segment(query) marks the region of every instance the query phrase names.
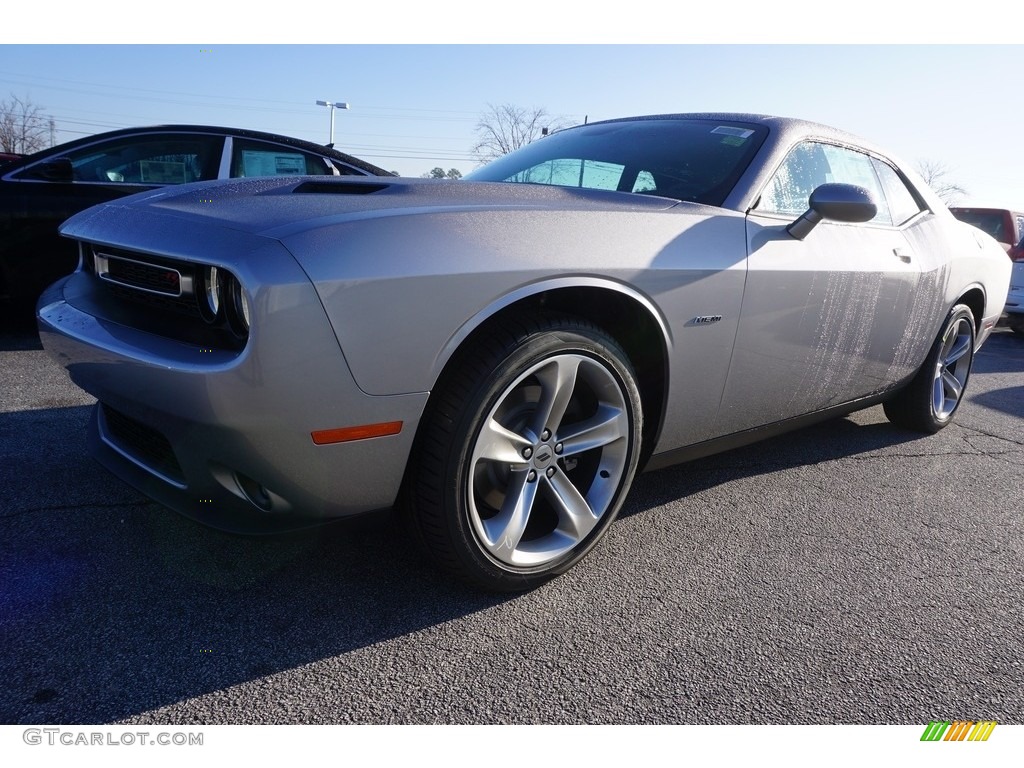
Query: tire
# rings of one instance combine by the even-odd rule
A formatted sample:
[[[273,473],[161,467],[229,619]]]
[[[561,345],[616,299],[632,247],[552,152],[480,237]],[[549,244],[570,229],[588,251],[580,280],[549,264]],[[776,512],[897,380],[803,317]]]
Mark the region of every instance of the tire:
[[[965,305],[955,305],[947,317],[923,365],[909,385],[883,404],[885,413],[891,423],[921,432],[935,433],[949,424],[963,400],[973,361],[976,324],[970,308]]]
[[[409,511],[419,540],[433,561],[476,586],[502,592],[529,590],[570,569],[595,546],[616,516],[635,474],[641,447],[642,415],[636,377],[626,355],[612,337],[586,321],[566,316],[514,316],[500,320],[455,359],[433,395],[418,436],[409,485]]]

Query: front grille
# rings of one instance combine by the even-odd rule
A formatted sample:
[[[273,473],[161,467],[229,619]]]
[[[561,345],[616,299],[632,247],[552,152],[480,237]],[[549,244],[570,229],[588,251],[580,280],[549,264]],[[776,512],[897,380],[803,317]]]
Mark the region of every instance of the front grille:
[[[107,272],[101,276],[111,281],[132,287],[154,292],[163,295],[177,297],[182,295],[181,278],[181,273],[174,269],[167,267],[114,257],[106,257]]]
[[[101,407],[109,436],[114,440],[119,448],[155,471],[179,483],[184,483],[184,474],[169,442],[160,432],[129,417],[104,403]]]
[[[106,286],[109,292],[120,299],[149,307],[157,310],[199,318],[201,313],[195,296],[170,296],[153,293],[141,292],[125,286],[109,282]]]
[[[198,266],[194,264],[93,245],[90,259],[86,259],[90,272],[98,277],[107,291],[121,299],[176,313],[184,313],[198,317],[200,313],[196,291]]]

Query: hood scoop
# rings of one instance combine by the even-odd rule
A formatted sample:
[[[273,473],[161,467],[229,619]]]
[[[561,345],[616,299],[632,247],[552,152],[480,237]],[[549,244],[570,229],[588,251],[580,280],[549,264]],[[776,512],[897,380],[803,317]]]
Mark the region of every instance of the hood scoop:
[[[339,180],[313,180],[300,183],[291,192],[296,193],[347,195],[367,195],[387,189],[390,185],[382,183],[364,183]]]

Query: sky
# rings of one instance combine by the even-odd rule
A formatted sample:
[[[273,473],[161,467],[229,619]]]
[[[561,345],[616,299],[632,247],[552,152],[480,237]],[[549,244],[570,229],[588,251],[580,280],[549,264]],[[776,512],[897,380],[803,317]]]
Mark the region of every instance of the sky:
[[[1024,155],[1020,147],[1024,100],[1007,74],[1024,70],[1024,45],[941,45],[677,44],[673,45],[491,44],[264,45],[207,42],[200,44],[0,44],[0,98],[27,97],[55,121],[57,142],[122,127],[171,123],[195,123],[264,130],[327,143],[330,131],[330,111],[315,100],[347,102],[351,109],[335,111],[335,144],[343,151],[404,175],[418,176],[437,166],[467,173],[478,165],[472,154],[477,122],[490,106],[509,103],[544,110],[571,123],[658,113],[728,111],[799,117],[839,127],[868,138],[908,163],[938,162],[947,168],[949,180],[968,190],[958,204],[1024,209]]]
[[[472,171],[476,123],[492,104],[537,107],[573,122],[646,114],[695,111],[741,111],[811,119],[864,136],[911,164],[924,160],[945,164],[951,180],[969,191],[959,203],[1024,210],[1024,102],[1020,87],[1024,46],[1012,43],[1021,28],[1021,6],[982,0],[955,7],[949,19],[937,19],[924,5],[862,0],[852,5],[806,2],[679,4],[667,13],[649,3],[626,9],[609,5],[526,0],[507,6],[445,0],[413,5],[392,0],[375,12],[348,4],[332,12],[310,11],[300,3],[244,6],[185,0],[143,11],[138,4],[94,0],[80,8],[27,5],[5,9],[0,35],[0,98],[27,97],[55,120],[57,142],[118,128],[166,123],[200,123],[277,132],[322,143],[328,141],[329,113],[316,100],[349,102],[351,109],[336,112],[335,141],[338,148],[404,175],[418,176],[437,166]]]
[[[968,191],[959,204],[1024,209],[1024,153],[1020,148],[1024,103],[1011,73],[1024,71],[1024,45],[682,43],[678,44],[350,44],[240,44],[225,33],[226,42],[133,45],[105,43],[0,44],[0,98],[26,97],[54,119],[58,142],[117,128],[166,123],[197,123],[264,130],[327,143],[330,112],[315,101],[347,102],[351,108],[334,112],[336,147],[401,175],[421,176],[437,166],[467,173],[479,164],[472,154],[478,120],[493,105],[509,104],[545,110],[572,123],[643,114],[696,111],[738,111],[806,118],[862,135],[909,163],[942,163],[950,180]]]

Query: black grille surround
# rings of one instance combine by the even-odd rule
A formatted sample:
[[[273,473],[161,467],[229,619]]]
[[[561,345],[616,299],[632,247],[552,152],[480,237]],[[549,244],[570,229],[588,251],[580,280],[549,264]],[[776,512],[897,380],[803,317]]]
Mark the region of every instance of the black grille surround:
[[[249,336],[227,317],[227,296],[221,300],[221,310],[215,315],[205,307],[205,264],[83,242],[83,270],[91,279],[93,288],[87,300],[89,312],[114,322],[205,349],[215,349],[238,352],[244,347]]]

